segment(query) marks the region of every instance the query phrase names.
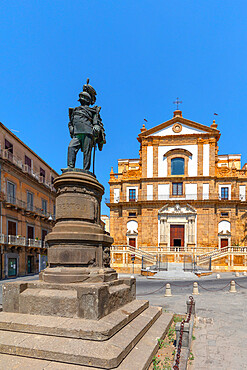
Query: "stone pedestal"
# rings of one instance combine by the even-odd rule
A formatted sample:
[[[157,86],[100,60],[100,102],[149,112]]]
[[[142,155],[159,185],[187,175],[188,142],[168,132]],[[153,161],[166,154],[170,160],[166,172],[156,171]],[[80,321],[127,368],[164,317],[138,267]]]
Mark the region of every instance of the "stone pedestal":
[[[57,190],[56,207],[56,223],[51,233],[48,234],[46,238],[49,246],[48,253],[48,263],[49,267],[42,273],[40,277],[43,281],[48,282],[70,283],[75,282],[91,281],[96,282],[98,277],[98,281],[107,281],[116,279],[117,276],[114,270],[110,269],[110,247],[113,241],[111,237],[104,232],[100,219],[100,207],[102,196],[104,193],[104,187],[97,181],[95,177],[85,172],[79,171],[67,171],[54,180],[54,186]]]

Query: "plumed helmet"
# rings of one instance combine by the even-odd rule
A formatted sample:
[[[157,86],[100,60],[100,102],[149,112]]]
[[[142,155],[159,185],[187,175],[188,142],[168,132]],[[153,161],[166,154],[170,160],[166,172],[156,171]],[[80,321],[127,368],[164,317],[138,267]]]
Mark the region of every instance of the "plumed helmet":
[[[97,94],[95,90],[89,83],[89,79],[87,79],[87,83],[83,85],[83,92],[84,92],[90,95],[91,99],[91,104],[94,104],[96,101],[96,96]]]

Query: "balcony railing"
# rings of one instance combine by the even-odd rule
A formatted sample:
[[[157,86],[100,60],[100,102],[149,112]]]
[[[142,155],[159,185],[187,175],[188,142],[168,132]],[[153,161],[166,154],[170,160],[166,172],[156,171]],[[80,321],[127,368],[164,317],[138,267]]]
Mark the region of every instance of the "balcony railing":
[[[46,242],[41,240],[26,238],[22,236],[9,235],[5,235],[4,234],[0,235],[0,244],[4,244],[8,245],[17,246],[35,247],[42,248],[47,248],[48,246]]]
[[[115,197],[113,196],[109,198],[105,198],[105,203],[113,203],[126,202],[130,203],[142,201],[166,201],[171,200],[169,201],[175,200],[179,201],[180,200],[202,200],[200,201],[217,200],[226,201],[231,200],[235,200],[242,201],[240,202],[246,201],[245,197],[241,195],[236,196],[232,194],[230,199],[225,197],[223,198],[218,194],[210,194],[206,193],[208,194],[194,194],[172,195],[167,195],[157,194],[153,195],[145,194],[139,194],[137,195],[139,196],[134,199],[129,199],[129,197],[123,194],[119,197]]]
[[[52,183],[47,181],[45,178],[46,177],[41,176],[38,174],[34,173],[32,168],[29,166],[23,163],[21,159],[20,159],[14,155],[8,150],[7,149],[3,149],[1,150],[0,151],[0,156],[4,159],[8,160],[19,168],[24,172],[29,174],[29,175],[33,177],[39,182],[43,184],[50,189],[50,190],[55,192],[55,189]]]
[[[54,221],[54,218],[55,220],[54,215],[52,215],[44,209],[33,206],[31,203],[23,201],[15,197],[9,195],[3,194],[3,201],[4,201],[11,206],[13,206],[16,208],[24,209],[27,211],[32,212],[46,218],[49,218],[51,215]]]

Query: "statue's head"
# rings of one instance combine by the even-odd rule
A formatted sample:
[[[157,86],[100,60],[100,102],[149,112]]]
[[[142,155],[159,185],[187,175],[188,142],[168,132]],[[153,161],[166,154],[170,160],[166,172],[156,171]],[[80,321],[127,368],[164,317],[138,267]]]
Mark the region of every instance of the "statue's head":
[[[82,91],[79,95],[79,99],[78,100],[81,104],[82,105],[93,105],[96,101],[96,96],[97,94],[95,90],[89,83],[89,79],[87,79],[87,83],[83,85],[83,93]]]
[[[79,94],[79,98],[78,100],[81,104],[82,105],[88,105],[88,106],[92,104],[92,98],[90,94],[84,91]]]

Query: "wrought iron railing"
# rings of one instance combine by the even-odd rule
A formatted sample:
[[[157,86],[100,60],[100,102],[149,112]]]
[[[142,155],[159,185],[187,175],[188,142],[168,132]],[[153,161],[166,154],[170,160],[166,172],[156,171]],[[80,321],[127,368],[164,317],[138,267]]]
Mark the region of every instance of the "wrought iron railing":
[[[48,245],[45,241],[34,239],[28,238],[18,235],[7,235],[1,234],[0,237],[0,244],[4,244],[8,245],[17,246],[36,247],[41,248],[46,248],[49,246]]]
[[[41,216],[48,218],[51,216],[53,219],[54,220],[55,219],[54,215],[53,215],[46,210],[45,209],[33,206],[31,203],[27,202],[26,202],[15,197],[9,195],[3,194],[3,201],[4,201],[9,204],[18,208],[24,209],[27,211],[33,212]]]

